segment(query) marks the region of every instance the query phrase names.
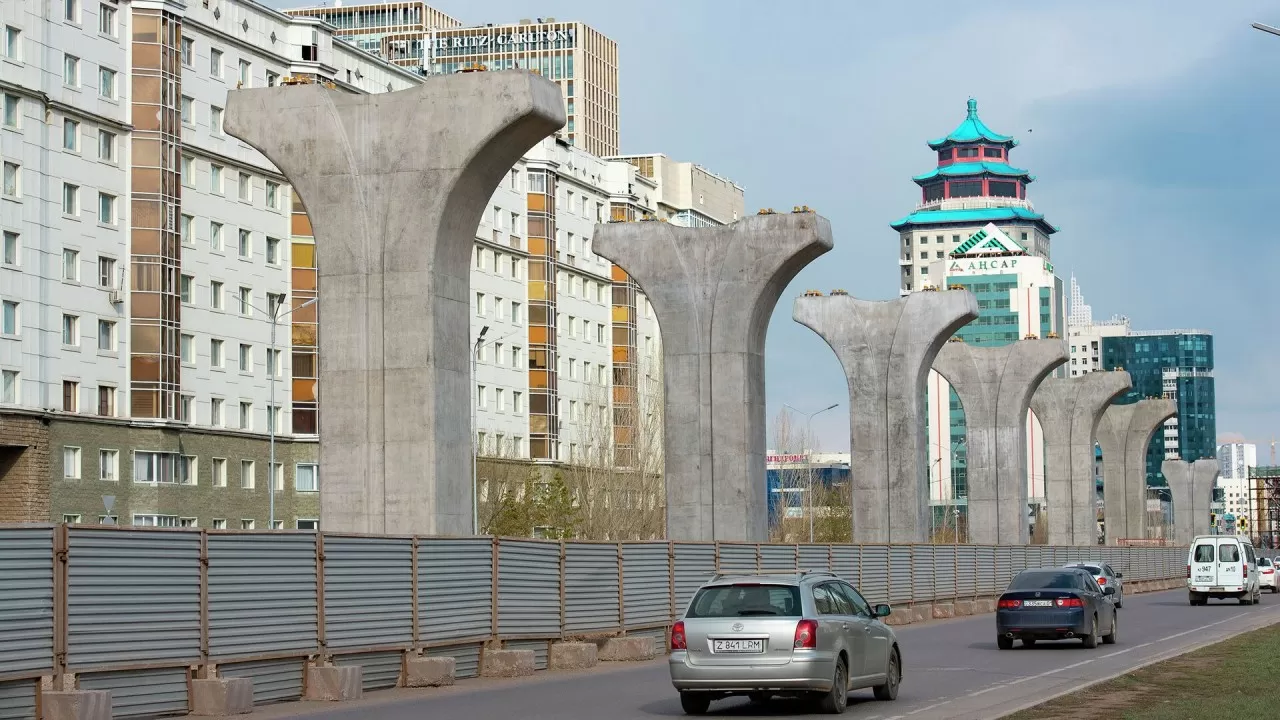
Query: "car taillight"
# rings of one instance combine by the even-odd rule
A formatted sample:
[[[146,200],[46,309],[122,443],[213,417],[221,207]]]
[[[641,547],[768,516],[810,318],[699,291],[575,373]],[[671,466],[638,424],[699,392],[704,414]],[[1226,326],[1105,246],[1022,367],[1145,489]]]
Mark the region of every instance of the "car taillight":
[[[1056,600],[1056,606],[1068,608],[1082,608],[1084,604],[1082,600],[1078,598],[1061,598]]]
[[[1017,599],[1000,599],[998,602],[998,609],[1015,609],[1021,606],[1021,601]]]
[[[671,632],[671,646],[672,650],[687,650],[687,643],[685,633],[685,626],[683,621],[678,621],[673,626]]]
[[[1100,586],[1105,586],[1107,582],[1106,578],[1101,576],[1097,578],[1097,581]]]
[[[816,620],[804,619],[799,621],[796,628],[794,637],[793,648],[798,649],[816,649],[817,646],[816,637],[818,627]]]
[[[1243,563],[1245,564],[1242,564],[1242,571],[1243,575],[1247,576],[1248,572],[1248,567],[1247,563]]]
[[[1191,565],[1187,565],[1186,577],[1189,579],[1191,578]]]

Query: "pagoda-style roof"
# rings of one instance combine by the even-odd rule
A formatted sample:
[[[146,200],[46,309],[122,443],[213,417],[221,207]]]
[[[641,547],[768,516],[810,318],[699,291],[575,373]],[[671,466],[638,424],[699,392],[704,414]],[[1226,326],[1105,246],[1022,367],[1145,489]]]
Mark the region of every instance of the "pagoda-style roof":
[[[913,177],[914,181],[918,183],[929,181],[939,177],[978,176],[985,174],[1013,177],[1022,177],[1028,184],[1036,179],[1026,170],[1013,167],[1005,163],[993,162],[968,162],[954,164],[936,168],[930,172]]]
[[[945,137],[929,141],[929,146],[936,151],[952,145],[984,142],[1012,147],[1017,145],[1017,141],[1011,136],[1002,135],[993,131],[977,116],[977,100],[970,98],[967,103],[967,116],[954,131]]]
[[[999,223],[1027,222],[1036,224],[1047,234],[1054,234],[1060,229],[1048,223],[1041,214],[1019,207],[999,207],[995,208],[957,210],[923,210],[915,212],[889,224],[893,229],[900,232],[913,227],[944,225],[984,225],[990,222]]]

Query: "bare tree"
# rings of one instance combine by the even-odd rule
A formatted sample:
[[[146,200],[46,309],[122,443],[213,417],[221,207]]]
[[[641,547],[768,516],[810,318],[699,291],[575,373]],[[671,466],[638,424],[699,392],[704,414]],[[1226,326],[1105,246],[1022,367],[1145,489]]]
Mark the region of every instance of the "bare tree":
[[[768,490],[771,496],[775,495],[774,508],[770,515],[770,540],[776,542],[802,542],[808,540],[807,497],[810,476],[804,457],[809,451],[810,442],[805,427],[794,423],[790,412],[784,408],[774,417],[770,455],[779,456],[775,473],[777,494],[772,482]],[[815,540],[817,532],[815,516]]]

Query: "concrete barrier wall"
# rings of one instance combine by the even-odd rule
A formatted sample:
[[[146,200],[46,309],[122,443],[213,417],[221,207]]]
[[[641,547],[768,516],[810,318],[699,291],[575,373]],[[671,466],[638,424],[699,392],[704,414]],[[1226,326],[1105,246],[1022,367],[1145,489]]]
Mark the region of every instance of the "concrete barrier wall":
[[[62,525],[0,527],[0,706],[30,707],[40,690],[110,690],[115,716],[145,715],[156,707],[179,708],[190,702],[184,678],[249,678],[256,703],[299,699],[317,667],[363,666],[362,690],[402,685],[409,658],[451,656],[458,678],[480,674],[495,650],[531,652],[535,668],[547,667],[551,643],[629,635],[654,638],[661,652],[665,630],[713,572],[829,570],[852,582],[872,603],[887,602],[896,607],[891,619],[896,624],[982,612],[1015,574],[1025,568],[1088,560],[1103,560],[1123,574],[1131,591],[1172,587],[1184,576],[1186,551],[1182,547],[905,545],[790,545],[674,542],[586,543],[521,539],[364,536],[331,533],[222,531]],[[151,688],[147,693],[126,692],[141,685]]]

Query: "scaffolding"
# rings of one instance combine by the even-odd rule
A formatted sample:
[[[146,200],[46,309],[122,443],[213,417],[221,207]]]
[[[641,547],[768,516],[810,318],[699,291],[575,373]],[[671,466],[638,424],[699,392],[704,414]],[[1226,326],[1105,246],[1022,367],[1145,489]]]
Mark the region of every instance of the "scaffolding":
[[[1252,535],[1260,547],[1270,549],[1280,548],[1280,467],[1274,466],[1249,467],[1250,498],[1252,509]]]

